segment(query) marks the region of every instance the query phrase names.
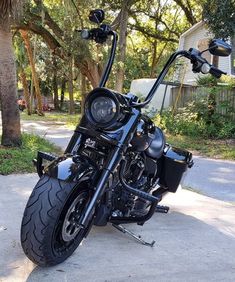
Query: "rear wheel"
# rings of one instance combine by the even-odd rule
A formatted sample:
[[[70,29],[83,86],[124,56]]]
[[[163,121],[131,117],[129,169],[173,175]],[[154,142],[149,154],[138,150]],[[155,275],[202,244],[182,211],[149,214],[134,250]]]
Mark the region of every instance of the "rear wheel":
[[[78,220],[89,202],[91,195],[85,184],[69,183],[43,175],[35,187],[28,201],[23,217],[21,229],[21,241],[22,247],[27,257],[35,263],[41,266],[45,266],[54,265],[62,262],[72,254],[87,234],[90,226],[82,230],[77,224]]]

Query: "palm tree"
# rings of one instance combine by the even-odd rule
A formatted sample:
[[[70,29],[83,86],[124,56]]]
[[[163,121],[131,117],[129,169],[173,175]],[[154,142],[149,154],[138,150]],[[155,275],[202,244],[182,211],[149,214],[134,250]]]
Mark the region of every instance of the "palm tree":
[[[20,116],[17,101],[17,88],[16,73],[15,60],[13,51],[12,40],[12,34],[10,28],[10,18],[12,18],[14,14],[14,7],[17,3],[17,10],[20,0],[1,0],[0,3],[0,95],[1,103],[2,125],[2,135],[1,144],[5,146],[21,146]]]

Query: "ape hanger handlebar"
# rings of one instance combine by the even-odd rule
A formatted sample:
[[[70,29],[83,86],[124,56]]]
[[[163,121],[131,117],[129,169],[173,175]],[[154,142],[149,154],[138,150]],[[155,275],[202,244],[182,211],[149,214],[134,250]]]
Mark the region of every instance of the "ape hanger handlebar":
[[[112,36],[112,44],[108,61],[102,75],[99,85],[99,87],[105,87],[107,81],[109,77],[113,64],[116,52],[118,37],[118,36],[116,32],[112,30],[110,26],[105,24],[101,24],[99,28],[89,29],[91,30],[87,29],[80,30],[82,39],[90,40],[94,40],[96,43],[100,43],[102,44],[106,42],[109,36]]]
[[[171,66],[178,57],[184,57],[188,59],[189,59],[192,65],[192,71],[195,73],[200,73],[206,74],[210,73],[211,74],[217,78],[220,78],[222,74],[227,74],[210,64],[208,62],[205,58],[201,57],[201,53],[198,49],[190,48],[189,51],[184,50],[178,51],[172,54],[168,60],[157,78],[155,82],[144,101],[140,103],[136,102],[133,103],[134,106],[139,107],[143,107],[149,103],[152,99],[158,88],[163,81]]]
[[[192,71],[196,73],[202,72],[203,74],[210,73],[218,79],[222,74],[227,74],[208,63],[206,59],[201,56],[203,54],[198,50],[191,47],[188,51],[184,50],[178,51],[172,54],[168,60],[160,73],[151,89],[143,102],[132,102],[132,106],[137,107],[143,107],[147,105],[152,99],[158,88],[163,81],[171,66],[178,57],[184,57],[190,60],[192,64]],[[106,42],[109,36],[112,36],[112,44],[108,61],[102,75],[99,85],[99,87],[105,87],[107,81],[111,72],[116,52],[118,37],[117,33],[110,28],[112,27],[106,24],[101,24],[98,28],[88,29],[79,30],[83,39],[89,40],[93,40],[97,43],[102,44]]]

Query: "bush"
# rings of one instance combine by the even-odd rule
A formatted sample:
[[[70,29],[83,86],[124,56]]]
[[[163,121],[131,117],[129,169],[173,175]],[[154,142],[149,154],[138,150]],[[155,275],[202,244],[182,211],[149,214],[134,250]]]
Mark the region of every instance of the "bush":
[[[155,120],[165,131],[175,135],[179,134],[193,137],[214,138],[220,139],[227,138],[235,138],[235,123],[229,120],[225,117],[215,112],[208,120],[208,109],[206,100],[196,101],[190,103],[184,108],[178,109],[177,113],[173,115],[172,110],[164,111],[161,118],[157,117],[156,116]]]

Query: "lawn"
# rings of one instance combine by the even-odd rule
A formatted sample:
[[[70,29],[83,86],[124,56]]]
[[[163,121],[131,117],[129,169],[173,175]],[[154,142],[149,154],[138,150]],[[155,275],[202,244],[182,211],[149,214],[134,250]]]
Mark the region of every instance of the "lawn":
[[[175,135],[166,134],[167,142],[177,147],[183,148],[189,150],[195,154],[212,158],[221,159],[235,160],[235,140],[233,139],[226,140],[206,139],[201,139],[197,137],[192,137],[179,135],[173,136]]]
[[[225,159],[231,160],[235,160],[235,139],[224,140],[208,139],[204,139],[197,137],[193,137],[178,135],[175,136],[170,134],[166,134],[167,142],[177,147],[183,148],[191,151],[195,154],[207,157]],[[21,120],[50,121],[62,122],[73,129],[80,119],[81,115],[77,114],[73,115],[69,115],[66,113],[53,112],[49,112],[43,117],[36,115],[29,116],[25,113],[21,113]]]
[[[44,151],[56,154],[60,154],[61,150],[53,144],[46,140],[38,136],[30,134],[25,134],[25,132],[22,136],[22,146],[19,148],[7,148],[0,145],[0,174],[5,175],[13,173],[26,173],[35,172],[35,169],[31,161],[36,157],[38,150]]]
[[[29,117],[26,112],[22,112],[21,115],[21,120],[38,121],[52,121],[65,123],[68,127],[73,126],[77,124],[80,118],[80,114],[69,115],[68,113],[59,112],[55,112],[54,111],[50,112],[46,112],[45,115],[46,116],[39,116],[36,114],[30,115]]]

